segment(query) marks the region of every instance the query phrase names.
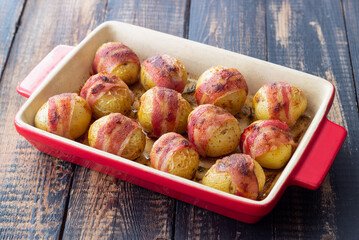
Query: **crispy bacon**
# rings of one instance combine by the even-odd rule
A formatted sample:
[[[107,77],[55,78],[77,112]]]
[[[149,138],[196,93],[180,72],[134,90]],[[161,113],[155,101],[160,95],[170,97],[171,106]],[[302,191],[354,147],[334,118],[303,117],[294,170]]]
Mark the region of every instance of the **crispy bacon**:
[[[190,115],[187,127],[187,131],[189,139],[197,148],[201,156],[206,156],[206,150],[208,143],[212,136],[218,128],[218,126],[223,125],[226,121],[234,119],[237,120],[230,113],[223,109],[214,105],[209,104],[205,104],[197,107]]]
[[[80,95],[82,97],[88,102],[91,107],[96,103],[96,101],[113,88],[115,87],[120,88],[125,88],[132,93],[126,84],[120,79],[114,75],[107,73],[103,72],[92,76],[89,78],[81,90]]]
[[[142,64],[142,66],[147,72],[156,86],[169,88],[177,91],[182,93],[185,87],[185,83],[182,78],[182,72],[175,58],[172,57],[166,54],[156,55],[145,60]]]
[[[152,121],[153,130],[150,135],[154,137],[158,137],[165,133],[174,131],[175,132],[177,128],[179,123],[180,101],[180,94],[174,90],[162,87],[155,87],[149,90],[149,91],[153,92],[153,108],[152,117],[151,121]]]
[[[150,156],[151,163],[152,167],[153,167],[162,171],[168,172],[168,162],[171,157],[172,154],[184,148],[191,148],[197,151],[193,144],[191,143],[181,135],[177,133],[171,132],[172,133],[167,133],[163,135],[154,143]]]
[[[119,65],[127,63],[134,63],[140,66],[140,62],[138,56],[129,48],[125,45],[119,42],[110,42],[103,44],[97,51],[93,63],[93,70],[95,74],[101,72],[112,72],[113,69]]]
[[[48,99],[48,131],[57,135],[59,135],[67,138],[71,138],[70,133],[70,129],[72,117],[76,100],[77,94],[75,93],[65,93],[56,95]]]
[[[249,155],[243,154],[232,154],[232,155],[225,157],[217,162],[214,169],[218,172],[227,172],[231,177],[233,183],[235,187],[235,193],[233,194],[240,196],[247,197],[251,199],[257,199],[258,195],[259,187],[257,178],[254,171],[254,161]]]
[[[264,85],[263,87],[267,97],[269,113],[270,115],[270,119],[278,119],[286,122],[290,125],[293,125],[295,123],[295,119],[293,115],[292,115],[290,111],[291,93],[291,87],[288,83],[282,82],[275,82],[273,83],[269,83]],[[286,119],[281,119],[281,112],[284,112],[284,115]]]
[[[236,69],[231,69],[225,68],[219,70],[212,74],[210,78],[201,84],[196,88],[195,95],[196,100],[197,104],[214,104],[216,100],[220,97],[233,92],[241,89],[245,90],[248,95],[248,87],[244,78],[242,74]]]
[[[137,129],[141,129],[140,125],[133,120],[119,113],[112,113],[108,115],[106,123],[99,129],[97,133],[97,137],[95,142],[94,147],[101,150],[121,156],[122,153],[132,135]]]
[[[248,154],[252,157],[255,158],[260,156],[283,145],[289,144],[293,146],[297,146],[290,132],[290,129],[286,123],[278,120],[264,120],[257,123],[252,124],[245,129],[241,136],[240,147],[243,153]]]

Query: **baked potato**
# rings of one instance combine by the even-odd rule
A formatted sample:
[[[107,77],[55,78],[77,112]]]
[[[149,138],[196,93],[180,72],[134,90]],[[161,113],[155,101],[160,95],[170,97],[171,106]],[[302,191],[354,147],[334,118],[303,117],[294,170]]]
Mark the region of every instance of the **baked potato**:
[[[213,104],[217,106],[221,107],[225,109],[234,115],[239,113],[245,102],[246,98],[248,94],[248,87],[246,82],[243,76],[237,69],[231,68],[227,68],[223,66],[214,66],[205,71],[198,79],[195,92],[195,98],[198,105],[205,104]]]
[[[140,70],[140,62],[138,57],[134,51],[122,43],[120,42],[109,42],[100,46],[97,51],[92,65],[93,70],[94,74],[102,72],[107,72],[117,76],[127,84],[132,84],[138,81],[138,77]]]
[[[143,87],[147,90],[151,88],[156,86],[169,88],[177,91],[182,93],[184,89],[187,82],[187,73],[184,66],[180,61],[173,57],[166,54],[160,54],[149,58],[145,60],[142,64],[140,77]]]
[[[257,161],[262,167],[270,169],[279,169],[283,167],[291,157],[294,148],[296,144],[291,134],[289,126],[284,122],[277,120],[258,120],[250,125],[243,131],[240,142],[240,147],[243,153],[248,154]]]
[[[191,179],[198,167],[199,163],[199,155],[196,150],[193,144],[181,135],[173,132],[167,133],[161,136],[154,144],[150,154],[150,159],[152,167],[184,178]]]
[[[201,156],[216,157],[231,153],[236,149],[239,143],[241,132],[238,120],[226,110],[211,104],[205,104],[199,106],[191,112],[188,118],[187,132],[190,141],[195,145]]]
[[[181,94],[174,90],[162,87],[154,87],[147,91],[141,96],[140,101],[140,106],[138,112],[138,119],[144,130],[148,133],[150,137],[159,137],[163,134],[168,132],[172,132],[183,133],[186,131],[187,122],[187,118],[192,109],[191,105],[181,96]]]
[[[216,161],[216,162],[208,171],[202,179],[202,183],[207,186],[229,193],[248,198],[256,200],[263,188],[265,183],[265,175],[263,170],[261,166],[254,160],[249,155],[243,154],[233,154],[228,156]]]
[[[134,100],[134,95],[125,83],[121,79],[114,75],[104,72],[102,72],[97,74],[90,77],[82,88],[80,92],[80,96],[84,98],[88,102],[92,109],[93,115],[95,119],[102,117],[111,113],[120,113],[126,115],[130,113],[132,104]]]
[[[268,83],[262,86],[255,95],[253,99],[253,105],[254,111],[256,118],[262,120],[275,119],[280,120],[286,122],[289,126],[293,126],[298,118],[303,114],[306,109],[307,105],[307,99],[305,94],[299,89],[284,82],[275,82],[271,83]]]
[[[112,113],[95,121],[90,127],[88,134],[88,141],[90,146],[99,149],[128,159],[133,160],[139,157],[142,153],[145,147],[146,141],[145,135],[142,131],[141,127],[138,123],[131,119],[119,113]]]
[[[89,105],[86,100],[79,96],[75,93],[63,93],[49,98],[47,102],[41,106],[36,115],[34,121],[36,127],[41,129],[55,134],[64,137],[71,139],[75,139],[83,135],[88,128],[91,120],[91,109]]]

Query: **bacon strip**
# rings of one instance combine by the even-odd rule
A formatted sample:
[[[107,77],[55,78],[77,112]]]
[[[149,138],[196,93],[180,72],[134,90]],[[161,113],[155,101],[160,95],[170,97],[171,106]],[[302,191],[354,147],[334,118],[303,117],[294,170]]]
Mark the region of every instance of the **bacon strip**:
[[[236,120],[232,115],[223,109],[219,107],[208,104],[204,104],[206,105],[201,105],[194,110],[190,115],[187,127],[187,131],[189,139],[197,148],[201,156],[206,156],[206,149],[209,141],[219,126],[223,125],[226,121],[234,119]]]
[[[245,90],[248,95],[248,87],[244,78],[242,74],[238,70],[234,69],[221,69],[213,74],[210,78],[201,84],[196,88],[195,95],[196,100],[197,104],[214,104],[217,99],[225,94],[229,94],[233,92],[241,89]]]
[[[127,85],[124,82],[114,75],[107,73],[100,73],[90,77],[81,90],[80,95],[82,97],[88,102],[91,107],[96,103],[96,101],[113,88],[115,87],[120,88],[125,88],[129,90],[131,92]]]
[[[290,130],[287,124],[278,120],[264,120],[257,123],[253,124],[246,128],[242,134],[240,142],[240,147],[243,153],[248,154],[252,157],[255,158],[260,156],[283,145],[289,144],[293,146],[297,146],[290,132]]]
[[[258,181],[254,171],[254,162],[252,158],[248,155],[244,154],[233,154],[220,160],[215,166],[217,171],[222,172],[226,172],[230,175],[233,182],[236,187],[235,193],[233,194],[240,196],[247,197],[251,199],[257,199],[258,195],[259,189]]]
[[[96,140],[94,146],[95,148],[111,153],[121,156],[121,155],[129,140],[132,135],[137,129],[141,129],[138,123],[129,118],[128,118],[121,114],[116,113],[109,114],[106,122],[98,131]]]
[[[179,123],[179,119],[180,103],[179,104],[180,94],[173,90],[161,87],[156,87],[149,90],[153,92],[153,103],[152,122],[153,130],[151,136],[158,137],[165,133],[169,132],[176,131]]]
[[[63,94],[53,96],[53,97],[49,98],[48,103],[48,131],[57,135],[62,136],[67,138],[71,138],[70,133],[70,129],[72,117],[76,100],[75,99],[77,95],[76,93],[63,93]]]
[[[166,54],[156,55],[145,60],[142,64],[142,66],[147,72],[151,77],[152,81],[154,82],[156,86],[169,88],[177,91],[182,93],[185,87],[185,84],[182,78],[182,72],[178,64],[174,58]]]
[[[276,82],[272,83],[269,83],[264,85],[264,91],[266,94],[268,103],[268,107],[271,120],[272,119],[280,119],[280,115],[283,111],[286,119],[282,119],[280,120],[285,120],[287,123],[291,125],[295,123],[295,119],[294,117],[289,110],[290,109],[291,91],[291,87],[288,83],[282,82]]]
[[[152,167],[153,167],[162,171],[168,172],[168,162],[171,157],[172,154],[184,148],[190,147],[196,151],[197,151],[193,144],[186,139],[181,135],[176,133],[170,132],[172,133],[169,133],[165,134],[156,141],[153,146],[150,156],[151,163]]]
[[[112,72],[113,69],[119,65],[127,63],[134,63],[140,66],[140,62],[138,56],[129,48],[125,45],[119,42],[109,42],[111,43],[106,43],[101,46],[97,51],[93,63],[93,69],[94,73],[105,72]]]

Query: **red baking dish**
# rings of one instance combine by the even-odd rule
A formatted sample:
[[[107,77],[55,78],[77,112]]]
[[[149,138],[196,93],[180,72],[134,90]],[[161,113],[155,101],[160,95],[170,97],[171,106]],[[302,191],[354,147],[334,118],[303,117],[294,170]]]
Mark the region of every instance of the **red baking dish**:
[[[326,118],[334,97],[335,88],[330,82],[318,77],[274,64],[232,52],[140,27],[113,21],[102,23],[76,47],[64,46],[58,46],[21,82],[17,89],[19,93],[29,98],[16,115],[15,124],[17,131],[38,149],[45,153],[118,178],[149,189],[247,223],[255,223],[272,210],[286,188],[290,185],[295,185],[311,189],[316,189],[320,186],[335,158],[346,136],[346,130]],[[276,81],[284,81],[296,86],[306,93],[308,100],[308,108],[306,114],[312,116],[312,120],[298,147],[266,198],[259,201],[248,199],[219,191],[208,187],[196,182],[175,176],[118,156],[92,148],[83,144],[43,131],[34,127],[34,117],[38,109],[50,97],[57,94],[67,92],[77,92],[90,75],[92,62],[97,49],[103,42],[120,41],[132,48],[138,55],[141,60],[159,53],[167,53],[181,60],[188,72],[198,76],[208,68],[217,65],[222,65],[239,69],[244,76],[248,84],[250,94],[254,94],[264,83]]]

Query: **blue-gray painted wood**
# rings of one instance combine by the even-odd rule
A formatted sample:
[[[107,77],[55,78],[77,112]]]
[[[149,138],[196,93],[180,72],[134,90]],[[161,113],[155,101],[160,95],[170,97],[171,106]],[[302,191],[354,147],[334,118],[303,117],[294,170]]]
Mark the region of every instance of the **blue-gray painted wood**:
[[[25,4],[25,0],[16,0],[12,1],[0,1],[0,23],[1,21],[0,30],[0,43],[1,41],[0,48],[0,78],[2,74],[8,57],[8,55],[18,27],[22,11]]]
[[[265,31],[265,0],[237,1],[200,1],[192,0],[191,4],[189,26],[189,39],[262,59],[266,60]],[[252,225],[243,223],[186,203],[178,202],[176,212],[175,239],[272,239],[272,214],[268,215],[259,223]]]
[[[90,29],[97,25],[93,2],[87,1],[86,6],[77,1],[0,1],[1,9],[0,13],[1,25],[1,39],[6,36],[10,38],[1,42],[1,54],[9,52],[0,84],[0,100],[1,104],[0,123],[0,231],[0,238],[7,239],[56,239],[60,237],[63,226],[63,222],[66,211],[74,165],[67,162],[41,153],[16,132],[13,123],[15,115],[26,99],[16,92],[16,86],[54,47],[60,44],[67,44],[74,45],[87,35]],[[14,4],[10,9],[5,7]]]
[[[170,239],[174,231],[173,224],[175,212],[175,200],[166,196],[153,192],[132,184],[77,166],[74,175],[74,183],[72,188],[68,214],[64,234],[65,239],[89,238],[93,236],[100,238],[139,239]],[[184,36],[184,25],[187,5],[185,1],[166,0],[160,1],[134,1],[130,0],[122,1],[114,1],[110,0],[108,2],[103,21],[116,20],[141,26],[179,36]],[[92,209],[97,209],[97,212],[92,212]]]
[[[26,239],[85,238],[108,238],[141,239],[145,238],[188,239],[199,237],[206,239],[287,239],[291,238],[328,239],[356,239],[359,229],[355,226],[359,221],[359,158],[357,137],[359,126],[357,99],[359,73],[358,64],[358,20],[359,2],[354,0],[298,0],[202,1],[198,0],[176,1],[85,1],[42,1],[29,0],[25,1],[0,1],[1,38],[0,57],[1,76],[0,87],[0,196],[0,238]],[[54,47],[59,44],[77,45],[92,29],[105,20],[119,20],[169,33],[273,62],[324,77],[333,83],[337,89],[336,98],[328,118],[348,129],[348,137],[322,186],[316,192],[292,186],[288,188],[274,210],[258,223],[253,225],[245,224],[113,178],[40,153],[15,132],[13,125],[14,116],[25,99],[17,94],[15,89],[19,81]]]
[[[358,14],[359,10],[359,1],[355,0],[342,0],[343,4],[343,8],[344,18],[346,25],[346,30],[348,41],[351,60],[351,64],[354,76],[356,88],[356,94],[358,94],[359,88],[359,18]],[[358,97],[357,100],[358,102]]]
[[[343,14],[340,0],[305,1],[301,0],[289,0],[277,1],[267,0],[266,12],[267,20],[267,31],[268,61],[273,62],[317,75],[326,79],[333,83],[337,90],[333,106],[328,116],[331,120],[348,129],[348,136],[333,165],[327,177],[321,187],[316,192],[294,187],[287,190],[274,211],[274,236],[281,239],[296,238],[333,239],[337,238],[346,239],[353,239],[357,237],[359,229],[352,224],[359,222],[359,204],[358,200],[359,184],[358,175],[359,171],[359,155],[358,146],[359,122],[356,98],[349,53]]]

